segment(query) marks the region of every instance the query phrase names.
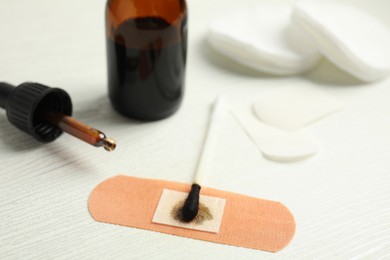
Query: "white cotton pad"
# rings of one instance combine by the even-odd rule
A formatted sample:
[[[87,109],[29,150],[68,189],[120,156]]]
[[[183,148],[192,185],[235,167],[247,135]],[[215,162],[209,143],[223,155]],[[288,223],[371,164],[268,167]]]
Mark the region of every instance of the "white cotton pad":
[[[258,118],[265,123],[288,130],[297,130],[334,113],[345,107],[344,103],[335,97],[323,91],[319,90],[313,86],[285,89],[282,91],[279,90],[267,95],[263,96],[253,103],[253,109]]]
[[[293,132],[289,131],[285,131],[260,122],[249,108],[236,108],[231,111],[239,123],[254,143],[259,149],[265,157],[271,160],[285,162],[302,160],[316,153],[320,150],[320,144],[312,135],[302,130]]]
[[[357,9],[352,6],[348,6],[338,3],[323,2],[306,2],[298,3],[295,7],[292,16],[293,22],[307,33],[326,57],[341,68],[363,81],[369,82],[378,80],[388,76],[390,69],[390,32],[388,28],[378,20],[364,12]]]
[[[210,44],[215,50],[229,58],[241,64],[258,71],[279,75],[288,75],[297,74],[310,69],[317,64],[320,58],[320,53],[300,28],[292,25],[290,21],[290,17],[292,10],[291,6],[272,4],[263,4],[252,8],[242,9],[234,11],[223,16],[212,22],[207,36]]]

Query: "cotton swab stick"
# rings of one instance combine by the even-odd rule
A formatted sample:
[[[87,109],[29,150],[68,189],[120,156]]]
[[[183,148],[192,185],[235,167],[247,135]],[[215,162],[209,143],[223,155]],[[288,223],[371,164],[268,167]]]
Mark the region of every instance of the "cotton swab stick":
[[[223,114],[226,101],[225,101],[223,97],[218,97],[214,104],[212,112],[210,118],[208,129],[206,136],[204,140],[203,149],[199,160],[197,169],[191,190],[186,200],[182,209],[182,217],[184,222],[190,222],[197,216],[199,208],[199,197],[202,184],[203,185],[205,176],[207,172],[207,166],[212,154],[217,137],[220,130],[218,126]]]

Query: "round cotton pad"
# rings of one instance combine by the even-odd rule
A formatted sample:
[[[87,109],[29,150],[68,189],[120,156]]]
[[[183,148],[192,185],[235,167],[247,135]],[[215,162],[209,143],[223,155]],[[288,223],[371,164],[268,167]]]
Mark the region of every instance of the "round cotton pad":
[[[341,68],[363,81],[369,82],[378,80],[387,76],[390,71],[390,32],[388,28],[373,17],[351,6],[348,6],[337,3],[321,2],[303,2],[296,5],[293,12],[292,19],[296,25],[300,26],[313,40],[324,55]]]
[[[290,22],[291,8],[285,5],[268,4],[268,5],[263,4],[255,7],[256,8],[241,9],[225,15],[212,22],[208,35],[208,40],[212,47],[217,51],[231,59],[241,64],[249,67],[255,70],[278,75],[285,75],[298,74],[311,68],[318,63],[320,55],[316,48],[306,36],[304,32],[298,27],[292,26]]]

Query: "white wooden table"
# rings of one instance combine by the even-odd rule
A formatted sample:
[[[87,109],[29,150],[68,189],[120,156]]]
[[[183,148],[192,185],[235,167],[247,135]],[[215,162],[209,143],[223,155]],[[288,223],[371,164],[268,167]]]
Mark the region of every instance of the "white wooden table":
[[[92,125],[118,140],[118,148],[113,154],[86,145],[67,135],[48,145],[41,145],[18,131],[6,121],[5,113],[0,111],[0,259],[128,259],[133,258],[156,259],[224,259],[285,258],[296,259],[329,258],[347,258],[390,259],[390,80],[364,86],[325,61],[313,71],[303,76],[279,78],[251,73],[243,68],[233,65],[211,51],[204,40],[208,23],[215,14],[241,5],[259,2],[255,0],[189,0],[190,18],[189,58],[185,100],[179,112],[169,119],[153,123],[140,123],[126,119],[113,111],[107,99],[104,24],[104,0],[66,0],[58,1],[36,0],[1,0],[0,5],[0,80],[15,84],[27,81],[34,81],[66,89],[73,98],[75,117]],[[337,95],[349,104],[347,109],[310,127],[323,144],[323,152],[310,159],[299,163],[283,164],[266,160],[233,120],[227,122],[226,131],[219,141],[219,150],[213,160],[213,174],[208,177],[206,186],[282,202],[293,212],[297,223],[297,231],[292,243],[282,251],[275,254],[178,237],[142,230],[94,222],[88,213],[87,200],[90,192],[98,183],[119,173],[140,177],[164,179],[189,183],[193,176],[207,123],[209,106],[218,94],[226,94],[239,103],[287,86],[292,87],[305,82]],[[374,14],[390,26],[390,2],[386,0],[348,0]]]

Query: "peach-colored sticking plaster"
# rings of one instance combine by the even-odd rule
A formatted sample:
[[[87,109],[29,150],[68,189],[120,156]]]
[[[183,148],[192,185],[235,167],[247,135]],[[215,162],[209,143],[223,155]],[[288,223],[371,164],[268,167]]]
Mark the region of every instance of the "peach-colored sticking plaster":
[[[90,213],[96,221],[143,229],[218,243],[268,251],[276,252],[287,246],[292,239],[295,232],[295,221],[289,210],[280,203],[246,196],[229,192],[202,187],[201,194],[226,199],[226,203],[219,233],[212,233],[152,223],[153,216],[160,199],[161,193],[165,189],[187,192],[191,189],[191,185],[160,180],[144,179],[125,176],[116,176],[105,181],[97,186],[92,192],[89,198],[88,205]]]

